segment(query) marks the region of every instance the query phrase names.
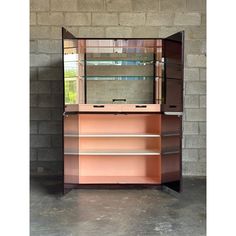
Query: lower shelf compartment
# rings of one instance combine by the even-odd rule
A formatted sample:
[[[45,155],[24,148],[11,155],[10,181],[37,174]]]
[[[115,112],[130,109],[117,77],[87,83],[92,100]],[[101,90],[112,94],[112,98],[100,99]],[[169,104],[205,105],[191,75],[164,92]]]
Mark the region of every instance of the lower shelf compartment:
[[[160,179],[156,177],[137,176],[83,176],[79,177],[79,183],[82,184],[160,184]]]
[[[160,156],[156,155],[152,156],[146,155],[141,155],[109,156],[105,155],[101,156],[95,156],[80,155],[76,156],[65,156],[64,165],[64,177],[65,183],[82,184],[159,184],[161,181],[161,160]]]

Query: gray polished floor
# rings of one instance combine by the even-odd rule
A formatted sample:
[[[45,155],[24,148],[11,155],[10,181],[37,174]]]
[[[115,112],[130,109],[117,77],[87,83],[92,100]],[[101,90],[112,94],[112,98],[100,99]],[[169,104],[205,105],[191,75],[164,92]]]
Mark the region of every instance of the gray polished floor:
[[[183,192],[177,195],[163,191],[153,189],[107,190],[96,190],[86,189],[74,190],[62,197],[55,190],[55,181],[31,179],[31,205],[30,226],[31,236],[48,236],[113,236],[152,236],[156,235],[179,236],[197,236],[206,235],[206,182],[205,178],[197,177],[184,178],[183,187]]]

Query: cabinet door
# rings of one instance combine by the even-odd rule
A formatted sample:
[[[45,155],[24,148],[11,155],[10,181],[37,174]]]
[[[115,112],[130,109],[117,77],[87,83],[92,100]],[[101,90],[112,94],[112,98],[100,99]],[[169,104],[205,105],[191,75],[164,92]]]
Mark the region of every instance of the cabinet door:
[[[85,40],[80,40],[76,39],[73,35],[64,29],[62,31],[62,39],[63,37],[62,43],[63,73],[63,77],[64,105],[64,110],[68,112],[73,111],[78,111],[78,104],[84,103],[85,99],[85,88],[84,90],[85,83],[84,79],[85,71]]]
[[[184,48],[184,32],[179,32],[164,39],[163,38],[162,49],[164,60],[164,87],[163,100],[162,111],[167,112],[183,112],[183,82],[184,58],[183,46]]]
[[[161,160],[161,180],[162,184],[176,191],[181,192],[182,167],[182,157],[181,153],[182,145],[182,117],[175,115],[162,115],[161,122]]]
[[[75,113],[70,113],[72,114],[65,114],[64,117],[63,124],[64,122],[63,137],[63,151],[64,155],[63,162],[63,187],[64,193],[66,193],[72,189],[73,187],[79,183],[79,136],[78,138],[79,130],[79,115]]]

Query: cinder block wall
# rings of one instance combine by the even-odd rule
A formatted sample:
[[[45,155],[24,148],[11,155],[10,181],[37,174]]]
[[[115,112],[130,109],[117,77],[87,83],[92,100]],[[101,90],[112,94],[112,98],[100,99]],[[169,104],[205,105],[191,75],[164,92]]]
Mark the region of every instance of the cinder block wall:
[[[183,174],[188,175],[206,175],[206,169],[206,54],[206,5],[205,0],[30,0],[30,7],[30,82],[30,125],[31,139],[30,146],[31,174],[36,175],[57,174],[61,161],[61,148],[62,144],[61,133],[62,105],[62,79],[61,56],[61,27],[63,26],[77,36],[86,37],[165,37],[181,30],[185,30],[185,66],[184,89],[184,116],[183,127],[184,131],[183,148]]]

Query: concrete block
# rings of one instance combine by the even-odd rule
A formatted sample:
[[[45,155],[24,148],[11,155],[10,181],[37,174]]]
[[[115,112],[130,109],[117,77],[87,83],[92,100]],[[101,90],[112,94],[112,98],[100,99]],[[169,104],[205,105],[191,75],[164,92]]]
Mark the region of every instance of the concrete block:
[[[204,11],[204,5],[203,0],[187,0],[187,10],[190,11],[195,11],[199,12]]]
[[[34,121],[45,120],[51,120],[51,111],[50,109],[40,108],[30,108],[30,120],[32,121],[36,120]]]
[[[206,80],[206,69],[202,68],[200,70],[200,80]]]
[[[30,3],[30,11],[49,11],[49,0],[31,0]]]
[[[188,26],[186,29],[186,34],[185,32],[186,39],[206,39],[206,26],[202,25],[200,26]]]
[[[31,81],[30,84],[30,93],[33,94],[50,94],[51,92],[51,85],[49,81]]]
[[[182,156],[183,163],[184,162],[197,162],[198,160],[198,149],[183,149]]]
[[[200,134],[205,135],[206,135],[206,122],[199,122],[199,130]]]
[[[30,149],[30,161],[36,161],[37,159],[37,149],[31,148]]]
[[[62,132],[61,122],[55,121],[40,121],[39,124],[39,134],[61,134]]]
[[[187,81],[189,82],[186,82],[186,94],[196,94],[198,95],[202,94],[206,94],[206,83],[201,81],[202,82],[198,81],[200,82],[191,81]]]
[[[198,149],[199,160],[200,162],[204,162],[205,164],[206,160],[206,149],[205,148],[203,149]]]
[[[157,13],[147,13],[147,16],[146,25],[157,26],[168,26],[173,25],[174,18],[174,14],[172,13],[163,12],[159,12]]]
[[[51,113],[51,120],[56,121],[61,121],[62,123],[63,115],[62,117],[63,112],[63,108],[52,108],[54,109],[50,109]]]
[[[36,94],[30,94],[30,107],[37,107],[38,105],[38,95]]]
[[[186,7],[186,0],[160,0],[160,10],[163,11],[178,11],[182,10],[181,11],[185,9]]]
[[[199,96],[197,95],[185,95],[184,98],[184,107],[187,108],[199,108]]]
[[[32,161],[36,161],[37,159],[37,149],[31,148],[30,151],[30,159],[31,163]]]
[[[31,12],[30,15],[30,25],[36,25],[37,22],[36,17],[36,13]]]
[[[201,95],[200,98],[200,107],[205,108],[206,108],[206,96],[205,95]]]
[[[53,67],[57,67],[55,68],[61,67],[62,63],[62,54],[60,53],[52,53],[54,54],[50,54],[50,66]],[[61,75],[62,77],[62,74]]]
[[[196,176],[206,176],[206,164],[201,162],[197,162],[193,161],[194,162],[183,162],[183,175]]]
[[[62,150],[58,148],[57,149],[53,148],[55,149],[39,149],[38,152],[38,160],[41,161],[53,161],[60,160],[62,155]]]
[[[189,54],[191,55],[187,55],[187,66],[192,67],[206,67],[206,56],[204,55],[195,55]]]
[[[50,65],[50,56],[47,54],[31,54],[30,57],[30,66],[33,67],[48,66]]]
[[[55,95],[57,94],[51,95],[53,94],[49,95],[43,94],[45,95],[39,95],[38,100],[38,106],[41,107],[47,107],[51,108],[62,107],[63,103],[62,105],[63,99],[61,95]]]
[[[206,51],[205,44],[205,40],[186,40],[185,43],[185,53],[188,54],[204,54]]]
[[[62,69],[60,68],[44,67],[40,67],[38,72],[38,76],[39,80],[62,80]]]
[[[144,25],[145,23],[145,13],[120,13],[120,25],[129,26],[135,26]]]
[[[53,39],[61,39],[62,29],[61,27],[53,26],[51,27],[51,31],[50,38]]]
[[[197,134],[199,133],[198,124],[197,122],[185,122],[187,121],[183,122],[183,131],[184,135]],[[186,136],[186,140],[188,137],[189,136]]]
[[[81,27],[80,26],[78,35],[81,37],[97,37],[104,38],[105,36],[105,31],[103,27]]]
[[[186,120],[189,121],[206,121],[206,109],[204,108],[200,108],[198,109],[187,109],[185,110],[186,116]]]
[[[206,136],[204,135],[191,135],[193,136],[188,136],[188,139],[187,137],[185,141],[186,147],[187,148],[205,148],[206,146]]]
[[[77,0],[51,0],[51,10],[54,11],[67,11],[65,12],[72,11],[77,11]]]
[[[102,0],[78,0],[78,11],[82,11],[93,12],[103,11],[105,6],[104,5],[104,1]]]
[[[30,29],[30,37],[31,41],[33,39],[48,39],[50,36],[50,27],[48,26],[31,26]]]
[[[38,78],[38,68],[36,67],[31,67],[30,70],[30,81],[33,80],[37,80]]]
[[[62,45],[61,40],[38,40],[38,52],[41,53],[60,53],[62,49]]]
[[[68,25],[73,25],[71,26],[75,25],[77,26],[78,25],[91,25],[91,13],[66,13],[65,16],[65,24]]]
[[[111,38],[131,38],[132,36],[132,28],[130,27],[107,27],[106,30],[106,37]]]
[[[60,80],[56,81],[51,81],[51,88],[52,94],[62,94],[63,92],[63,81],[59,81]]]
[[[176,13],[175,15],[174,24],[177,25],[201,25],[201,14],[199,13]]]
[[[57,160],[58,161],[49,161],[51,162],[45,161],[41,161],[37,160],[39,161],[31,161],[30,165],[30,169],[31,175],[42,176],[58,176],[62,174],[62,165],[61,161]]]
[[[35,40],[30,40],[30,53],[37,53],[37,41]]]
[[[202,25],[206,25],[206,14],[202,14],[201,17],[201,23]]]
[[[199,69],[197,68],[185,68],[184,71],[184,80],[187,81],[198,81],[199,79]]]
[[[51,142],[50,135],[38,135],[32,134],[30,137],[30,147],[33,148],[45,147],[49,147],[51,146]]]
[[[157,12],[159,9],[159,0],[144,0],[146,1],[140,0],[132,0],[132,5],[133,11],[142,12]]]
[[[30,134],[37,134],[38,132],[38,122],[36,121],[32,121],[31,119],[30,124]]]
[[[92,25],[93,25],[97,26],[96,25],[100,26],[99,25],[103,26],[108,25],[118,25],[118,14],[116,13],[93,13],[92,16]]]
[[[60,135],[58,135],[54,134],[56,135],[51,135],[51,139],[52,147],[58,148],[59,146],[61,149],[62,145],[62,139]]]
[[[133,37],[140,38],[144,37],[144,36],[148,38],[148,37],[152,38],[159,37],[159,29],[158,27],[150,26],[140,26],[138,27],[134,27],[133,30]]]
[[[37,19],[38,25],[51,25],[49,26],[56,25],[61,25],[59,26],[63,25],[64,21],[64,17],[62,13],[57,12],[51,13],[47,13],[43,12],[45,13],[38,13],[37,15]]]
[[[132,0],[106,0],[106,7],[107,11],[112,11],[116,12],[118,11],[123,12],[128,11],[132,11]]]

